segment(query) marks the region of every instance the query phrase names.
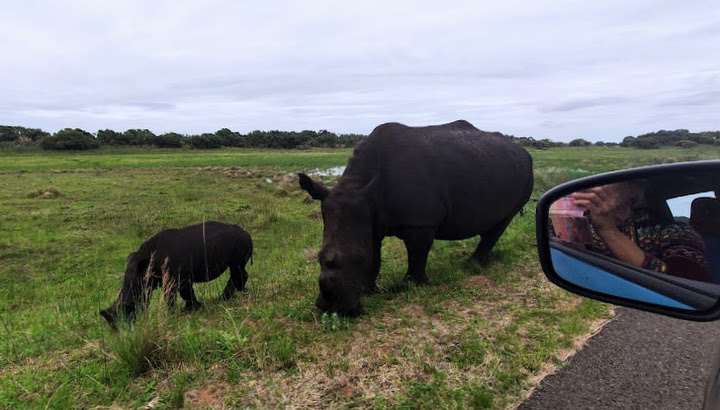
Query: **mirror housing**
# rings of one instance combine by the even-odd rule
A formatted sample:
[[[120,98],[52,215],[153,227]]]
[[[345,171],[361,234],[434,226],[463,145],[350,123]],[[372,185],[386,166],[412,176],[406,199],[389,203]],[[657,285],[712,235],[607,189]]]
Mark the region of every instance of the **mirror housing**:
[[[708,321],[720,318],[720,160],[712,160],[651,166],[601,174],[572,181],[551,189],[539,199],[536,211],[537,247],[542,268],[550,281],[564,289],[586,297],[618,305],[693,321]]]

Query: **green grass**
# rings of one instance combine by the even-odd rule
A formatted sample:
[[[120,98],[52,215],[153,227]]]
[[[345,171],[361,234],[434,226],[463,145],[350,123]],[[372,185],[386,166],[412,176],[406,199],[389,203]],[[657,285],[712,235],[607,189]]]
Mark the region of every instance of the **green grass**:
[[[0,170],[71,170],[78,169],[160,167],[234,166],[246,167],[277,167],[285,169],[327,167],[344,165],[352,149],[315,149],[304,151],[227,148],[211,150],[175,149],[150,149],[135,147],[129,148],[103,148],[98,150],[73,152],[29,150],[0,151]]]
[[[312,256],[319,246],[323,229],[316,202],[308,203],[289,173],[343,165],[351,150],[280,151],[225,149],[216,151],[105,149],[86,153],[51,153],[34,150],[0,152],[0,339],[0,407],[56,408],[105,406],[138,407],[153,401],[160,407],[178,407],[196,399],[206,406],[279,407],[287,404],[336,408],[356,405],[389,408],[499,408],[514,404],[533,385],[530,381],[545,365],[558,362],[558,351],[572,347],[575,338],[588,332],[593,321],[608,317],[608,306],[577,298],[550,285],[539,270],[534,247],[534,204],[527,204],[525,215],[515,219],[496,247],[488,264],[481,266],[464,262],[478,241],[436,242],[429,258],[430,287],[414,287],[403,283],[406,261],[403,243],[391,237],[384,244],[379,293],[364,299],[366,314],[356,320],[321,315],[314,307],[319,269]],[[204,308],[190,314],[166,308],[156,293],[151,306],[135,326],[112,333],[97,312],[111,303],[120,288],[126,256],[157,230],[216,220],[240,224],[253,235],[255,253],[247,291],[226,302],[217,301],[228,276],[195,287]],[[720,157],[716,149],[635,150],[619,148],[567,148],[532,152],[538,181],[533,197],[559,182],[597,172],[667,161]]]

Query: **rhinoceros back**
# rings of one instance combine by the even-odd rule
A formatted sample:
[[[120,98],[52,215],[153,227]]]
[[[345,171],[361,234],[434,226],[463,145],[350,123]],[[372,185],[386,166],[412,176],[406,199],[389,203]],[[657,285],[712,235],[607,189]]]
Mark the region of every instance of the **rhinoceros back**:
[[[462,239],[481,234],[516,214],[529,199],[533,185],[532,160],[527,151],[501,134],[480,131],[464,120],[447,124],[425,127],[409,127],[397,123],[381,124],[357,147],[350,160],[345,174],[359,176],[368,181],[375,177],[380,177],[381,200],[379,206],[386,232],[390,236],[398,226],[436,227],[436,239]]]

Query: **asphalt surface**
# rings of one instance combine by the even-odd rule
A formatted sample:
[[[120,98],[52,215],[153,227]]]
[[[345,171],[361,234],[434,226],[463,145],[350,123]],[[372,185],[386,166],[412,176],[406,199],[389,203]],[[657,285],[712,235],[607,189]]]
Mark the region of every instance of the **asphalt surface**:
[[[700,323],[680,320],[620,307],[617,311],[617,319],[605,326],[600,333],[588,341],[585,347],[572,358],[566,366],[557,373],[547,377],[529,399],[520,406],[520,410],[566,409],[702,409],[705,386],[715,356],[720,348],[720,322]]]

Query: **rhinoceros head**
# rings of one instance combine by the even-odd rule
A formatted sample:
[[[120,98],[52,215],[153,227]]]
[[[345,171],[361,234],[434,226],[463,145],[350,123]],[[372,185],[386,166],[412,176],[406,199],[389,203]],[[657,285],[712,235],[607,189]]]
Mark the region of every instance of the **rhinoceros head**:
[[[122,318],[132,322],[135,318],[137,306],[146,304],[148,300],[147,277],[147,272],[149,261],[147,258],[142,258],[137,252],[133,252],[128,256],[126,269],[123,281],[123,286],[116,299],[111,306],[100,311],[101,318],[104,318],[113,329],[117,329],[118,319]]]
[[[361,312],[360,296],[374,287],[375,275],[373,271],[374,248],[373,205],[371,192],[372,183],[362,187],[339,184],[330,191],[304,174],[299,174],[301,187],[309,193],[314,199],[322,201],[321,207],[324,225],[322,246],[318,254],[318,260],[321,267],[321,274],[319,278],[319,294],[315,304],[320,310],[354,316]]]

